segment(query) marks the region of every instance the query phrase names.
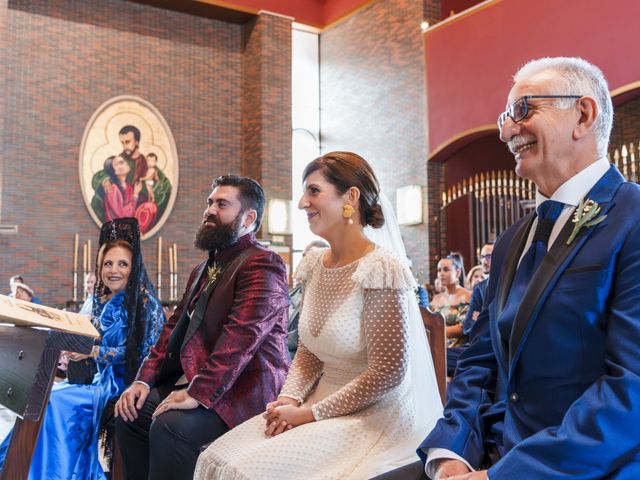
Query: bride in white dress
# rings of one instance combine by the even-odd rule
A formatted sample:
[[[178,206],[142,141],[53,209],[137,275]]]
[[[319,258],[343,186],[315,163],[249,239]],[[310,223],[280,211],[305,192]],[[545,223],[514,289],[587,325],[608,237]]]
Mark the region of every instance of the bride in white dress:
[[[303,303],[299,324],[299,346],[284,386],[277,400],[266,406],[265,414],[250,419],[215,441],[199,456],[194,479],[296,479],[365,479],[417,460],[415,450],[421,439],[432,429],[442,412],[433,366],[413,289],[415,285],[412,275],[403,261],[407,257],[392,210],[381,206],[378,183],[369,164],[355,153],[331,152],[311,162],[303,174],[305,189],[299,205],[307,214],[311,230],[328,241],[331,248],[312,250],[302,259],[295,278],[303,284]]]

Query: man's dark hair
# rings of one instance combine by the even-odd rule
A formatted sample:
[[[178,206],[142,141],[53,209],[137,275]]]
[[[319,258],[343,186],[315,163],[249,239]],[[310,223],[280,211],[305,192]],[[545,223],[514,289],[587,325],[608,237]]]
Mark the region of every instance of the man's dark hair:
[[[212,184],[212,190],[219,186],[232,186],[237,188],[240,192],[240,199],[243,212],[249,209],[255,210],[257,215],[254,225],[254,232],[258,231],[260,227],[264,211],[265,201],[264,191],[258,182],[250,178],[232,174],[221,176],[215,179]]]
[[[139,142],[140,140],[140,130],[136,127],[131,125],[127,125],[123,127],[119,130],[119,135],[124,135],[130,132],[132,132],[134,136],[135,141]]]

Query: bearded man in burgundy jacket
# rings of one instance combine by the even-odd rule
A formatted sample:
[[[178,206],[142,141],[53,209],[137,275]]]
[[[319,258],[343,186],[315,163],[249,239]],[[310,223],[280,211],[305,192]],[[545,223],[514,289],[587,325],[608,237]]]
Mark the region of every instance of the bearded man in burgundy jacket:
[[[255,237],[263,214],[265,199],[261,185],[249,178],[228,174],[215,180],[195,241],[196,247],[209,252],[209,258],[196,267],[191,274],[182,300],[165,326],[157,343],[143,363],[134,382],[122,395],[115,407],[117,439],[128,479],[171,479],[192,478],[200,449],[237,425],[263,411],[267,403],[275,399],[284,382],[289,364],[287,349],[288,287],[285,265],[276,253],[258,244]]]

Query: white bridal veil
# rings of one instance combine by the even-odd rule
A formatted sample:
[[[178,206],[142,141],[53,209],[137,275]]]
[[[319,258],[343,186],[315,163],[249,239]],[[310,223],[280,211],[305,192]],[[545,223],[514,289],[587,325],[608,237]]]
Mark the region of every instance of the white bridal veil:
[[[434,426],[437,419],[441,417],[443,408],[441,402],[432,359],[416,296],[410,294],[408,300],[409,359],[407,376],[410,382],[409,387],[413,402],[415,415],[415,422],[412,437],[403,442],[391,451],[386,452],[383,461],[384,467],[380,472],[401,466],[414,461],[418,458],[415,452],[418,446]],[[395,254],[401,262],[408,266],[408,260],[398,224],[391,203],[382,192],[379,200],[385,220],[384,226],[376,230],[368,225],[365,229],[365,233],[370,240]]]

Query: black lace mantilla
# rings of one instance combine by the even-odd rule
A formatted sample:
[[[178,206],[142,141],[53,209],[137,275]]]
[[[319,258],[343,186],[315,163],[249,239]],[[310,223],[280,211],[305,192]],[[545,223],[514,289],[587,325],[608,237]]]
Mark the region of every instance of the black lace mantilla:
[[[116,240],[123,240],[131,245],[133,252],[132,268],[125,291],[125,305],[128,315],[129,330],[127,334],[127,339],[125,355],[126,362],[125,381],[127,385],[133,382],[140,365],[146,326],[143,321],[144,297],[144,292],[147,291],[156,296],[155,289],[150,280],[143,262],[141,250],[139,224],[135,218],[121,218],[104,223],[101,229],[96,267],[96,284],[94,292],[93,313],[94,322],[99,318],[100,299],[111,293],[102,280],[99,274],[99,265],[101,254],[106,244]]]

